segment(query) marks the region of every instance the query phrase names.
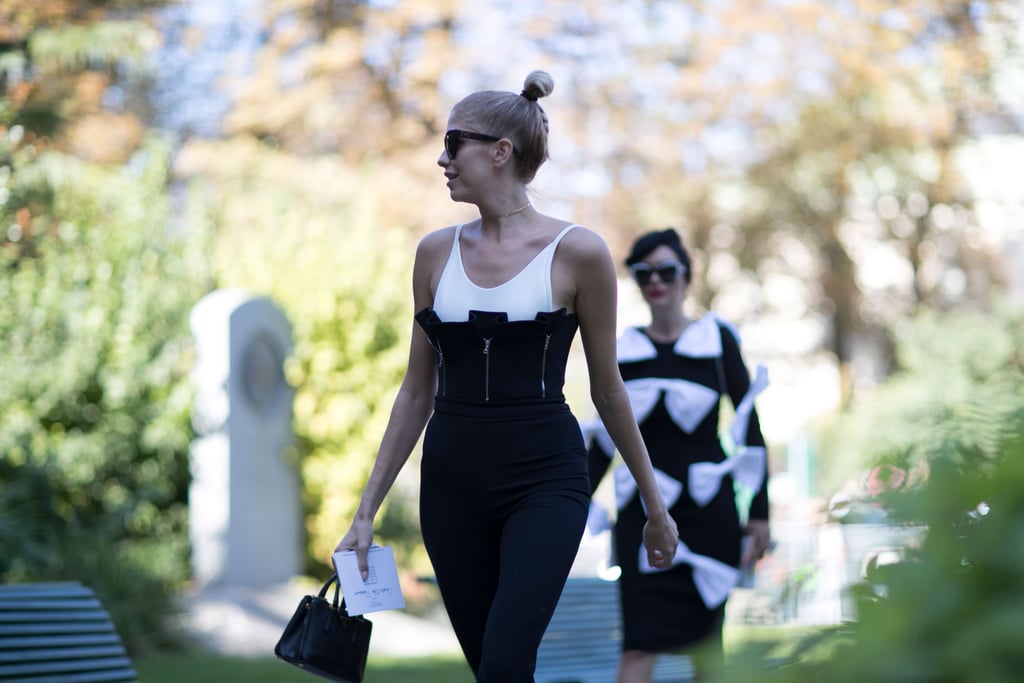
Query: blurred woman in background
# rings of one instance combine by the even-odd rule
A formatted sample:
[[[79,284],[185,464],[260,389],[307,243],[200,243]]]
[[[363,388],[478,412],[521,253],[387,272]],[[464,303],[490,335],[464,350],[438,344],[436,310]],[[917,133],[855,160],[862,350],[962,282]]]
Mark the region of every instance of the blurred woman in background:
[[[693,320],[682,310],[691,278],[691,260],[675,229],[649,232],[635,241],[626,262],[650,310],[650,325],[627,329],[617,343],[617,361],[654,467],[660,490],[681,538],[670,569],[651,567],[640,547],[645,506],[627,469],[615,470],[617,515],[613,531],[613,548],[621,570],[620,585],[624,634],[618,683],[650,683],[658,654],[683,651],[691,655],[698,678],[710,676],[723,662],[722,635],[726,597],[738,580],[740,567],[754,563],[769,548],[770,538],[765,444],[752,401],[768,382],[762,367],[753,386],[734,329],[711,312]],[[588,428],[591,439],[589,462],[592,491],[596,490],[616,450],[602,422]],[[729,396],[738,416],[731,431],[738,453],[728,459],[719,437],[720,397]],[[753,493],[745,525],[740,521],[733,484],[734,478],[744,482]]]

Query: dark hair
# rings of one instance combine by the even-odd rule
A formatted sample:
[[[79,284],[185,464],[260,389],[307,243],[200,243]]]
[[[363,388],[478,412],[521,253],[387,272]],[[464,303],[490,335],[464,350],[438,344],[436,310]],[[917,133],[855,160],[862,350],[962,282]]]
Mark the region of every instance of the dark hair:
[[[634,242],[628,257],[625,261],[625,265],[629,267],[642,260],[656,248],[663,245],[673,250],[685,269],[683,274],[685,281],[689,284],[691,280],[691,259],[678,234],[674,228],[669,227],[660,231],[651,231],[640,236]]]
[[[534,178],[539,168],[548,159],[548,118],[537,100],[550,94],[554,88],[553,78],[545,71],[533,71],[527,76],[521,94],[488,90],[470,94],[455,105],[453,112],[480,127],[480,131],[486,134],[508,137],[516,149],[516,169],[520,178],[529,183]]]

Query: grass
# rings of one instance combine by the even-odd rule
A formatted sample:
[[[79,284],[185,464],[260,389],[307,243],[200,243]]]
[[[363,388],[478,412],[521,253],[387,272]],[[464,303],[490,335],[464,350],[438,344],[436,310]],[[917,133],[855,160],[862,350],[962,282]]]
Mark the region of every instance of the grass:
[[[132,657],[140,683],[292,683],[311,683],[321,679],[272,657],[232,657],[205,652],[162,652]],[[473,683],[473,675],[460,655],[413,658],[395,658],[371,657],[368,663],[364,683]],[[744,650],[762,660],[785,654],[795,641],[818,630],[813,628],[757,627],[731,627],[726,629],[726,651],[742,658]]]
[[[280,683],[311,683],[317,680],[323,680],[275,658],[230,657],[206,653],[161,653],[137,657],[133,660],[141,683]],[[363,683],[394,683],[398,681],[413,683],[473,683],[473,676],[462,658],[457,656],[438,656],[422,658],[370,658]]]

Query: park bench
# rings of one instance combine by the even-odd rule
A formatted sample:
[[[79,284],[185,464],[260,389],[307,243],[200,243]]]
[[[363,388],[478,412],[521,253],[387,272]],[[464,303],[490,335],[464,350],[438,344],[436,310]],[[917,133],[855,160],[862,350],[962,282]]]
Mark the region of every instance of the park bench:
[[[0,682],[9,683],[137,683],[137,675],[108,614],[90,589],[76,582],[15,584],[0,585]]]
[[[571,577],[567,582],[540,646],[535,676],[536,683],[615,683],[621,644],[621,620],[618,584],[598,578],[582,577]],[[678,683],[692,680],[693,673],[688,657],[680,655],[663,655],[658,658],[654,672],[654,683]]]

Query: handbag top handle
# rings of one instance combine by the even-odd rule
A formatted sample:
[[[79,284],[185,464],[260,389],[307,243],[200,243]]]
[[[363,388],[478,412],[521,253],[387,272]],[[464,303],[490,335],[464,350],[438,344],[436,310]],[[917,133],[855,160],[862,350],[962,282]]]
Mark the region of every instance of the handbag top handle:
[[[346,616],[350,616],[347,612],[345,601],[343,595],[339,605],[340,582],[336,573],[335,573],[325,582],[318,593],[318,597],[326,599],[327,592],[334,583],[334,590],[332,602],[332,606],[334,610],[341,610]]]

